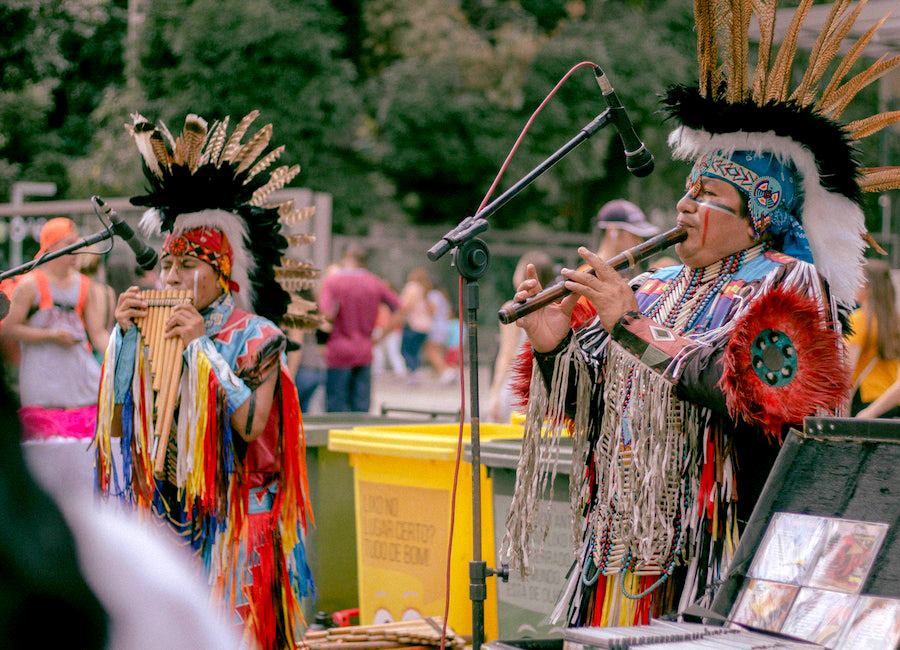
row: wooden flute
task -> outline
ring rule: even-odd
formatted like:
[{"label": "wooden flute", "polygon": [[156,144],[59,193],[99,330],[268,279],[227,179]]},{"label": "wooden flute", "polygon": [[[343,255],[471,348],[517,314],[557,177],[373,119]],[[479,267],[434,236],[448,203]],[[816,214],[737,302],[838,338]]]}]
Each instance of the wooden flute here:
[{"label": "wooden flute", "polygon": [[[685,240],[688,232],[680,225],[670,230],[655,236],[611,258],[607,262],[614,270],[620,271],[636,265],[647,258],[659,252]],[[528,314],[562,298],[572,292],[565,288],[565,281],[546,288],[523,302],[516,303],[507,308],[501,309],[498,313],[499,320],[505,324],[509,324]],[[592,268],[588,268],[587,273],[595,274]]]}]

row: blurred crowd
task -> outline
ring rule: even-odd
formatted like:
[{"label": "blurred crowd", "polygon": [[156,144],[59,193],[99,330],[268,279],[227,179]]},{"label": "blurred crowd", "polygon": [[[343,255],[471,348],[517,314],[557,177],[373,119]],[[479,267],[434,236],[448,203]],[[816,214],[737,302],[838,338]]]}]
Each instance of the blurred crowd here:
[{"label": "blurred crowd", "polygon": [[[300,349],[289,354],[288,365],[295,378],[303,413],[372,411],[373,380],[405,386],[412,390],[454,385],[459,379],[460,324],[455,302],[444,287],[437,286],[426,268],[417,267],[409,271],[405,284],[398,288],[368,268],[368,251],[353,243],[324,271],[314,295],[324,320],[318,329],[290,333]],[[26,440],[58,436],[88,439],[93,434],[100,367],[111,327],[117,296],[129,286],[151,289],[163,288],[158,269],[144,270],[126,258],[110,258],[94,248],[57,258],[24,275],[8,279],[0,287],[10,299],[10,309],[0,328],[0,345],[8,376],[22,403],[20,414]],[[853,386],[847,401],[848,414],[860,417],[900,417],[900,332],[894,274],[886,261],[868,260],[865,287],[858,297],[859,308],[853,313],[846,341]],[[517,408],[511,389],[514,365],[524,343],[522,331],[514,325],[500,326],[483,419],[492,422],[508,422]],[[659,232],[635,204],[618,199],[603,206],[594,222],[602,237],[597,253],[607,259]],[[39,255],[64,248],[78,239],[74,222],[62,217],[49,220],[41,233]],[[520,283],[529,264],[534,266],[542,286],[558,280],[556,260],[537,249],[522,255],[511,279],[511,287]],[[664,255],[651,262],[654,269],[676,262]],[[646,265],[624,271],[629,277],[648,269]]]}]

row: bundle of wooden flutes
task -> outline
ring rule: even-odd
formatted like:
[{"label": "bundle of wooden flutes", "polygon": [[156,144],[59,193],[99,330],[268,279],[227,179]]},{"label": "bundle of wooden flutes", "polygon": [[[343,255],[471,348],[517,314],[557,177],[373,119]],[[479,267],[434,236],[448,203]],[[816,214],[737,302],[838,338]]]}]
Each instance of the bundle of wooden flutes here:
[{"label": "bundle of wooden flutes", "polygon": [[[398,621],[382,624],[351,626],[307,631],[303,639],[303,647],[313,650],[379,650],[395,648],[429,648],[440,647],[442,632],[442,619],[433,617],[408,621]],[[456,636],[448,626],[446,648],[461,648],[466,644],[465,639]]]}]

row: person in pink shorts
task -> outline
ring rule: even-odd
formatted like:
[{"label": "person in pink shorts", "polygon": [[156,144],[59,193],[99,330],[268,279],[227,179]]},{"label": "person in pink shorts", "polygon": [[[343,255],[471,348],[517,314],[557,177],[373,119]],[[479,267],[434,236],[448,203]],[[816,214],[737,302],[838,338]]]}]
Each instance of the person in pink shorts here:
[{"label": "person in pink shorts", "polygon": [[[90,438],[94,435],[100,367],[91,350],[105,350],[109,335],[103,326],[100,307],[94,293],[89,291],[90,279],[77,272],[75,255],[66,255],[49,261],[27,274],[17,286],[10,305],[10,311],[2,326],[3,335],[20,343],[21,349],[19,372],[20,415],[26,440],[41,440],[54,437],[73,438]],[[78,238],[76,226],[69,218],[60,217],[49,220],[41,230],[39,256],[74,244]]]}]

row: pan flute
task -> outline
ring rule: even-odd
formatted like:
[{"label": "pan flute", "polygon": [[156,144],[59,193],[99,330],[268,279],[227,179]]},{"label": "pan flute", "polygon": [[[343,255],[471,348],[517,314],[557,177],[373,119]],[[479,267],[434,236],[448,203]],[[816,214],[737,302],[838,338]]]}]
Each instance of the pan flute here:
[{"label": "pan flute", "polygon": [[146,316],[135,320],[143,341],[150,363],[155,409],[154,429],[156,437],[156,444],[154,460],[154,472],[158,475],[163,474],[166,452],[182,370],[182,355],[184,351],[184,343],[180,336],[164,337],[165,324],[176,305],[192,303],[192,292],[173,290],[146,290],[141,292],[141,296],[148,306]]}]

